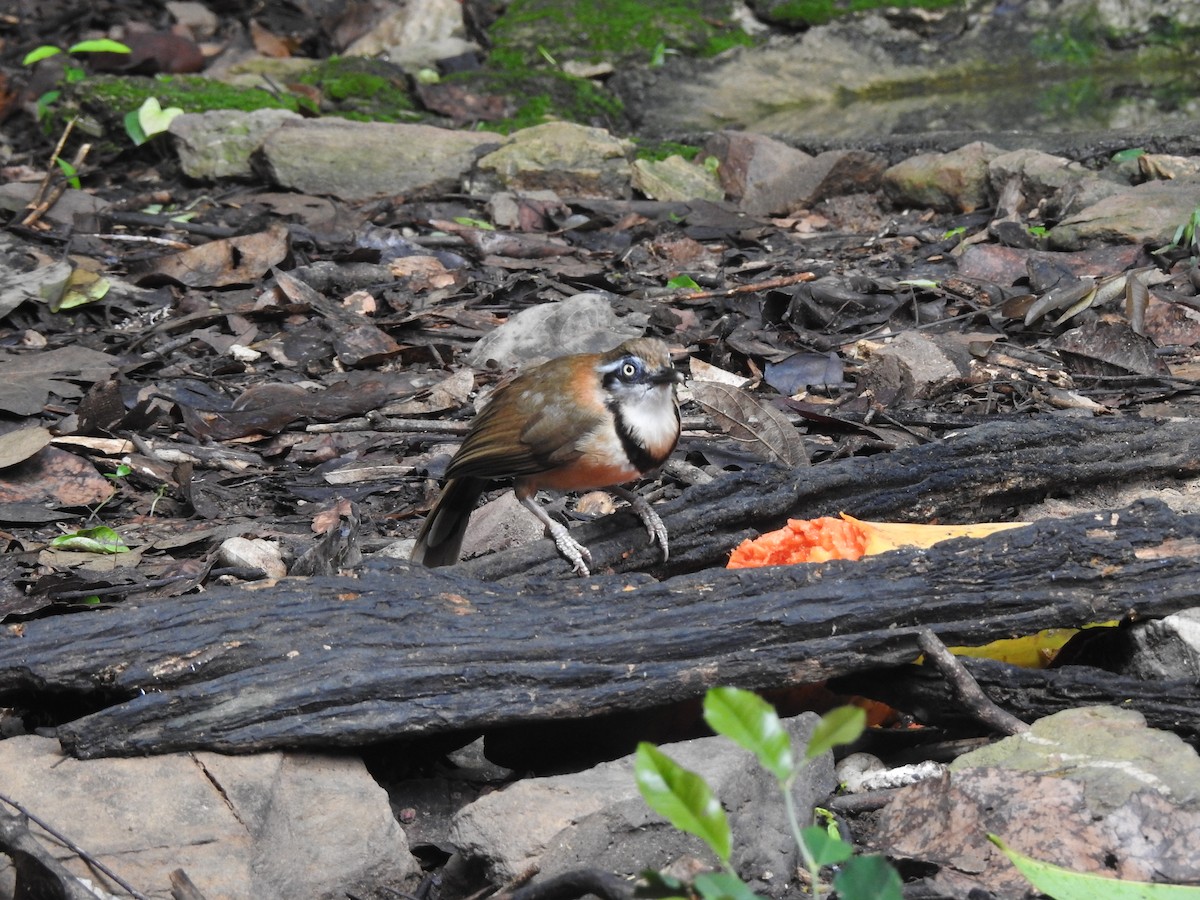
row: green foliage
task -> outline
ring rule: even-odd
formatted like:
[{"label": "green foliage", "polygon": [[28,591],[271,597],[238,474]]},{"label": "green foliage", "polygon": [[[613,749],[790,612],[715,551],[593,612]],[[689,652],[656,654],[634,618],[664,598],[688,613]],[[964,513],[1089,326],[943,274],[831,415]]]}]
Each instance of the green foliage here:
[{"label": "green foliage", "polygon": [[1136,148],[1128,148],[1114,153],[1111,158],[1112,162],[1117,163],[1130,162],[1138,159],[1146,154],[1145,148],[1138,147]]},{"label": "green foliage", "polygon": [[680,289],[697,290],[700,286],[695,280],[686,274],[682,274],[674,277],[668,280],[667,285],[668,289]]},{"label": "green foliage", "polygon": [[69,162],[56,155],[53,161],[63,173],[70,187],[78,190],[82,187],[76,167]]},{"label": "green foliage", "polygon": [[707,692],[704,704],[704,719],[714,731],[728,737],[740,746],[755,754],[760,765],[782,783],[789,781],[795,773],[795,761],[792,754],[789,737],[774,709],[763,699],[752,693],[726,687],[717,687]]},{"label": "green foliage", "polygon": [[1200,900],[1200,886],[1125,881],[1102,875],[1076,872],[1059,866],[1039,861],[1009,848],[996,835],[988,835],[989,839],[1002,850],[1013,864],[1038,892],[1058,900],[1093,900],[1098,897],[1107,900]]},{"label": "green foliage", "polygon": [[184,112],[180,107],[163,108],[156,97],[148,97],[139,108],[126,114],[123,120],[126,132],[136,147],[140,146],[156,135],[165,132],[174,118]]},{"label": "green foliage", "polygon": [[128,547],[118,533],[108,526],[100,526],[92,528],[83,529],[56,537],[50,541],[50,546],[57,549],[100,554],[115,554],[129,552]]},{"label": "green foliage", "polygon": [[1184,249],[1195,255],[1200,255],[1200,206],[1192,211],[1187,221],[1177,227],[1172,239],[1167,245],[1154,251],[1155,254],[1165,254],[1178,249]]},{"label": "green foliage", "polygon": [[[67,49],[68,54],[96,52],[123,53],[127,54],[132,51],[127,45],[108,39],[99,39],[79,42]],[[36,100],[35,113],[37,121],[41,122],[46,120],[53,105],[58,102],[62,94],[60,89],[56,88],[45,92]],[[42,45],[27,54],[22,61],[22,65],[31,66],[41,61],[62,54],[61,48],[50,45]],[[69,62],[62,68],[62,83],[68,85],[81,83],[86,77],[86,72],[80,67]]]},{"label": "green foliage", "polygon": [[805,756],[806,760],[810,760],[831,750],[836,746],[853,742],[864,732],[866,723],[866,712],[858,707],[844,706],[832,710],[821,718],[809,741]]},{"label": "green foliage", "polygon": [[[704,718],[713,730],[754,754],[763,768],[772,774],[778,783],[795,841],[811,877],[813,898],[821,897],[821,868],[833,865],[842,866],[834,884],[841,900],[901,900],[901,882],[895,870],[881,857],[854,857],[852,847],[830,828],[800,828],[791,789],[797,775],[809,761],[834,746],[856,740],[866,725],[863,711],[845,706],[823,716],[806,748],[803,761],[797,764],[788,734],[773,708],[757,695],[737,688],[720,687],[709,690],[704,701]],[[704,840],[721,863],[721,871],[698,876],[692,884],[693,891],[705,900],[724,898],[747,900],[756,896],[731,867],[732,836],[722,807],[700,776],[681,767],[651,744],[641,743],[635,758],[635,779],[646,802],[676,827]],[[654,896],[687,896],[686,884],[649,872],[646,876]]]},{"label": "green foliage", "polygon": [[[131,48],[119,42],[107,39],[98,39],[79,42],[73,45],[66,52],[70,54],[92,52],[131,53]],[[22,65],[29,66],[63,52],[59,47],[48,45],[42,45],[27,54],[22,61]]]},{"label": "green foliage", "polygon": [[649,806],[670,821],[676,828],[699,837],[710,847],[724,865],[728,865],[731,852],[731,832],[723,809],[701,776],[677,764],[652,744],[642,742],[636,747],[635,776],[639,790]]}]

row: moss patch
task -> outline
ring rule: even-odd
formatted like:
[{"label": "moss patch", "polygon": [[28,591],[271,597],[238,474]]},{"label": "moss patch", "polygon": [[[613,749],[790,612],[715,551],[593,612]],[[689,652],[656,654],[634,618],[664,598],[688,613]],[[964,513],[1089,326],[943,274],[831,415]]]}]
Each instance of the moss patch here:
[{"label": "moss patch", "polygon": [[490,31],[494,46],[490,62],[495,67],[512,71],[549,64],[547,56],[559,65],[567,61],[649,64],[659,47],[687,55],[710,56],[732,46],[752,43],[752,39],[729,19],[731,3],[721,0],[514,0]]},{"label": "moss patch", "polygon": [[315,66],[297,79],[300,84],[312,86],[321,93],[321,112],[361,121],[410,121],[421,117],[409,93],[407,79],[403,70],[385,61],[361,57],[332,57]]},{"label": "moss patch", "polygon": [[637,145],[636,158],[649,161],[660,161],[672,156],[679,156],[690,162],[699,155],[701,148],[695,146],[672,141],[639,141],[635,139]]},{"label": "moss patch", "polygon": [[790,27],[803,28],[825,24],[838,17],[852,13],[883,8],[909,8],[938,9],[962,4],[962,0],[773,0],[758,0],[750,4],[764,20]]}]

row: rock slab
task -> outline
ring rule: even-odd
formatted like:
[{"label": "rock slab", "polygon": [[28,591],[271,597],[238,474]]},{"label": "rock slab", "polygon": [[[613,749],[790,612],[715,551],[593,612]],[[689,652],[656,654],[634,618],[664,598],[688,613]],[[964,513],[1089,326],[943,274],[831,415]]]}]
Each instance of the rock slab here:
[{"label": "rock slab", "polygon": [[[253,900],[270,897],[339,898],[382,883],[401,890],[417,869],[403,832],[392,815],[388,799],[357,758],[294,753],[229,756],[205,752],[172,754],[159,757],[81,761],[63,755],[56,740],[30,735],[0,741],[0,767],[5,795],[39,817],[150,898],[171,898],[170,872],[180,867],[208,900]],[[49,850],[76,875],[96,880],[98,875],[53,838],[44,839]],[[11,896],[11,871],[0,870],[0,896]]]}]

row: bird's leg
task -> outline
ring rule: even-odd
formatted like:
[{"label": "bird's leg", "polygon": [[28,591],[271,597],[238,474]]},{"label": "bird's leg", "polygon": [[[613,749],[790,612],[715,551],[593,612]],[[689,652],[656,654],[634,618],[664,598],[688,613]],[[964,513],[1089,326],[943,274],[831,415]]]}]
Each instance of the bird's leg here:
[{"label": "bird's leg", "polygon": [[662,550],[662,559],[665,563],[669,556],[668,537],[666,527],[659,516],[648,502],[642,496],[631,490],[618,486],[614,486],[609,489],[630,503],[631,508],[641,519],[647,530],[652,544],[657,540]]},{"label": "bird's leg", "polygon": [[581,576],[590,575],[587,563],[591,563],[591,555],[587,548],[573,538],[566,527],[552,518],[536,501],[534,496],[519,498],[520,502],[542,522],[548,534],[552,537],[560,554],[572,564],[573,570]]}]

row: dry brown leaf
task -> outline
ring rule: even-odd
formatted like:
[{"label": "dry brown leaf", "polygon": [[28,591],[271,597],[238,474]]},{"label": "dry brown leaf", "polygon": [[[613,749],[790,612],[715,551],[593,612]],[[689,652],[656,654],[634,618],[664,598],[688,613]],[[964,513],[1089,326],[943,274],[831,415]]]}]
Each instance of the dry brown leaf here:
[{"label": "dry brown leaf", "polygon": [[735,440],[745,443],[750,450],[768,460],[790,466],[808,466],[808,460],[801,437],[783,413],[738,388],[716,382],[694,381],[689,384],[694,399],[714,418],[721,429]]},{"label": "dry brown leaf", "polygon": [[14,465],[32,457],[50,442],[51,438],[50,432],[46,429],[41,427],[32,427],[20,429],[0,436],[0,469]]},{"label": "dry brown leaf", "polygon": [[222,287],[257,283],[276,265],[283,261],[288,251],[288,234],[286,226],[277,224],[262,232],[213,241],[198,247],[157,259],[144,271],[143,275],[157,275],[172,279],[188,287]]}]

